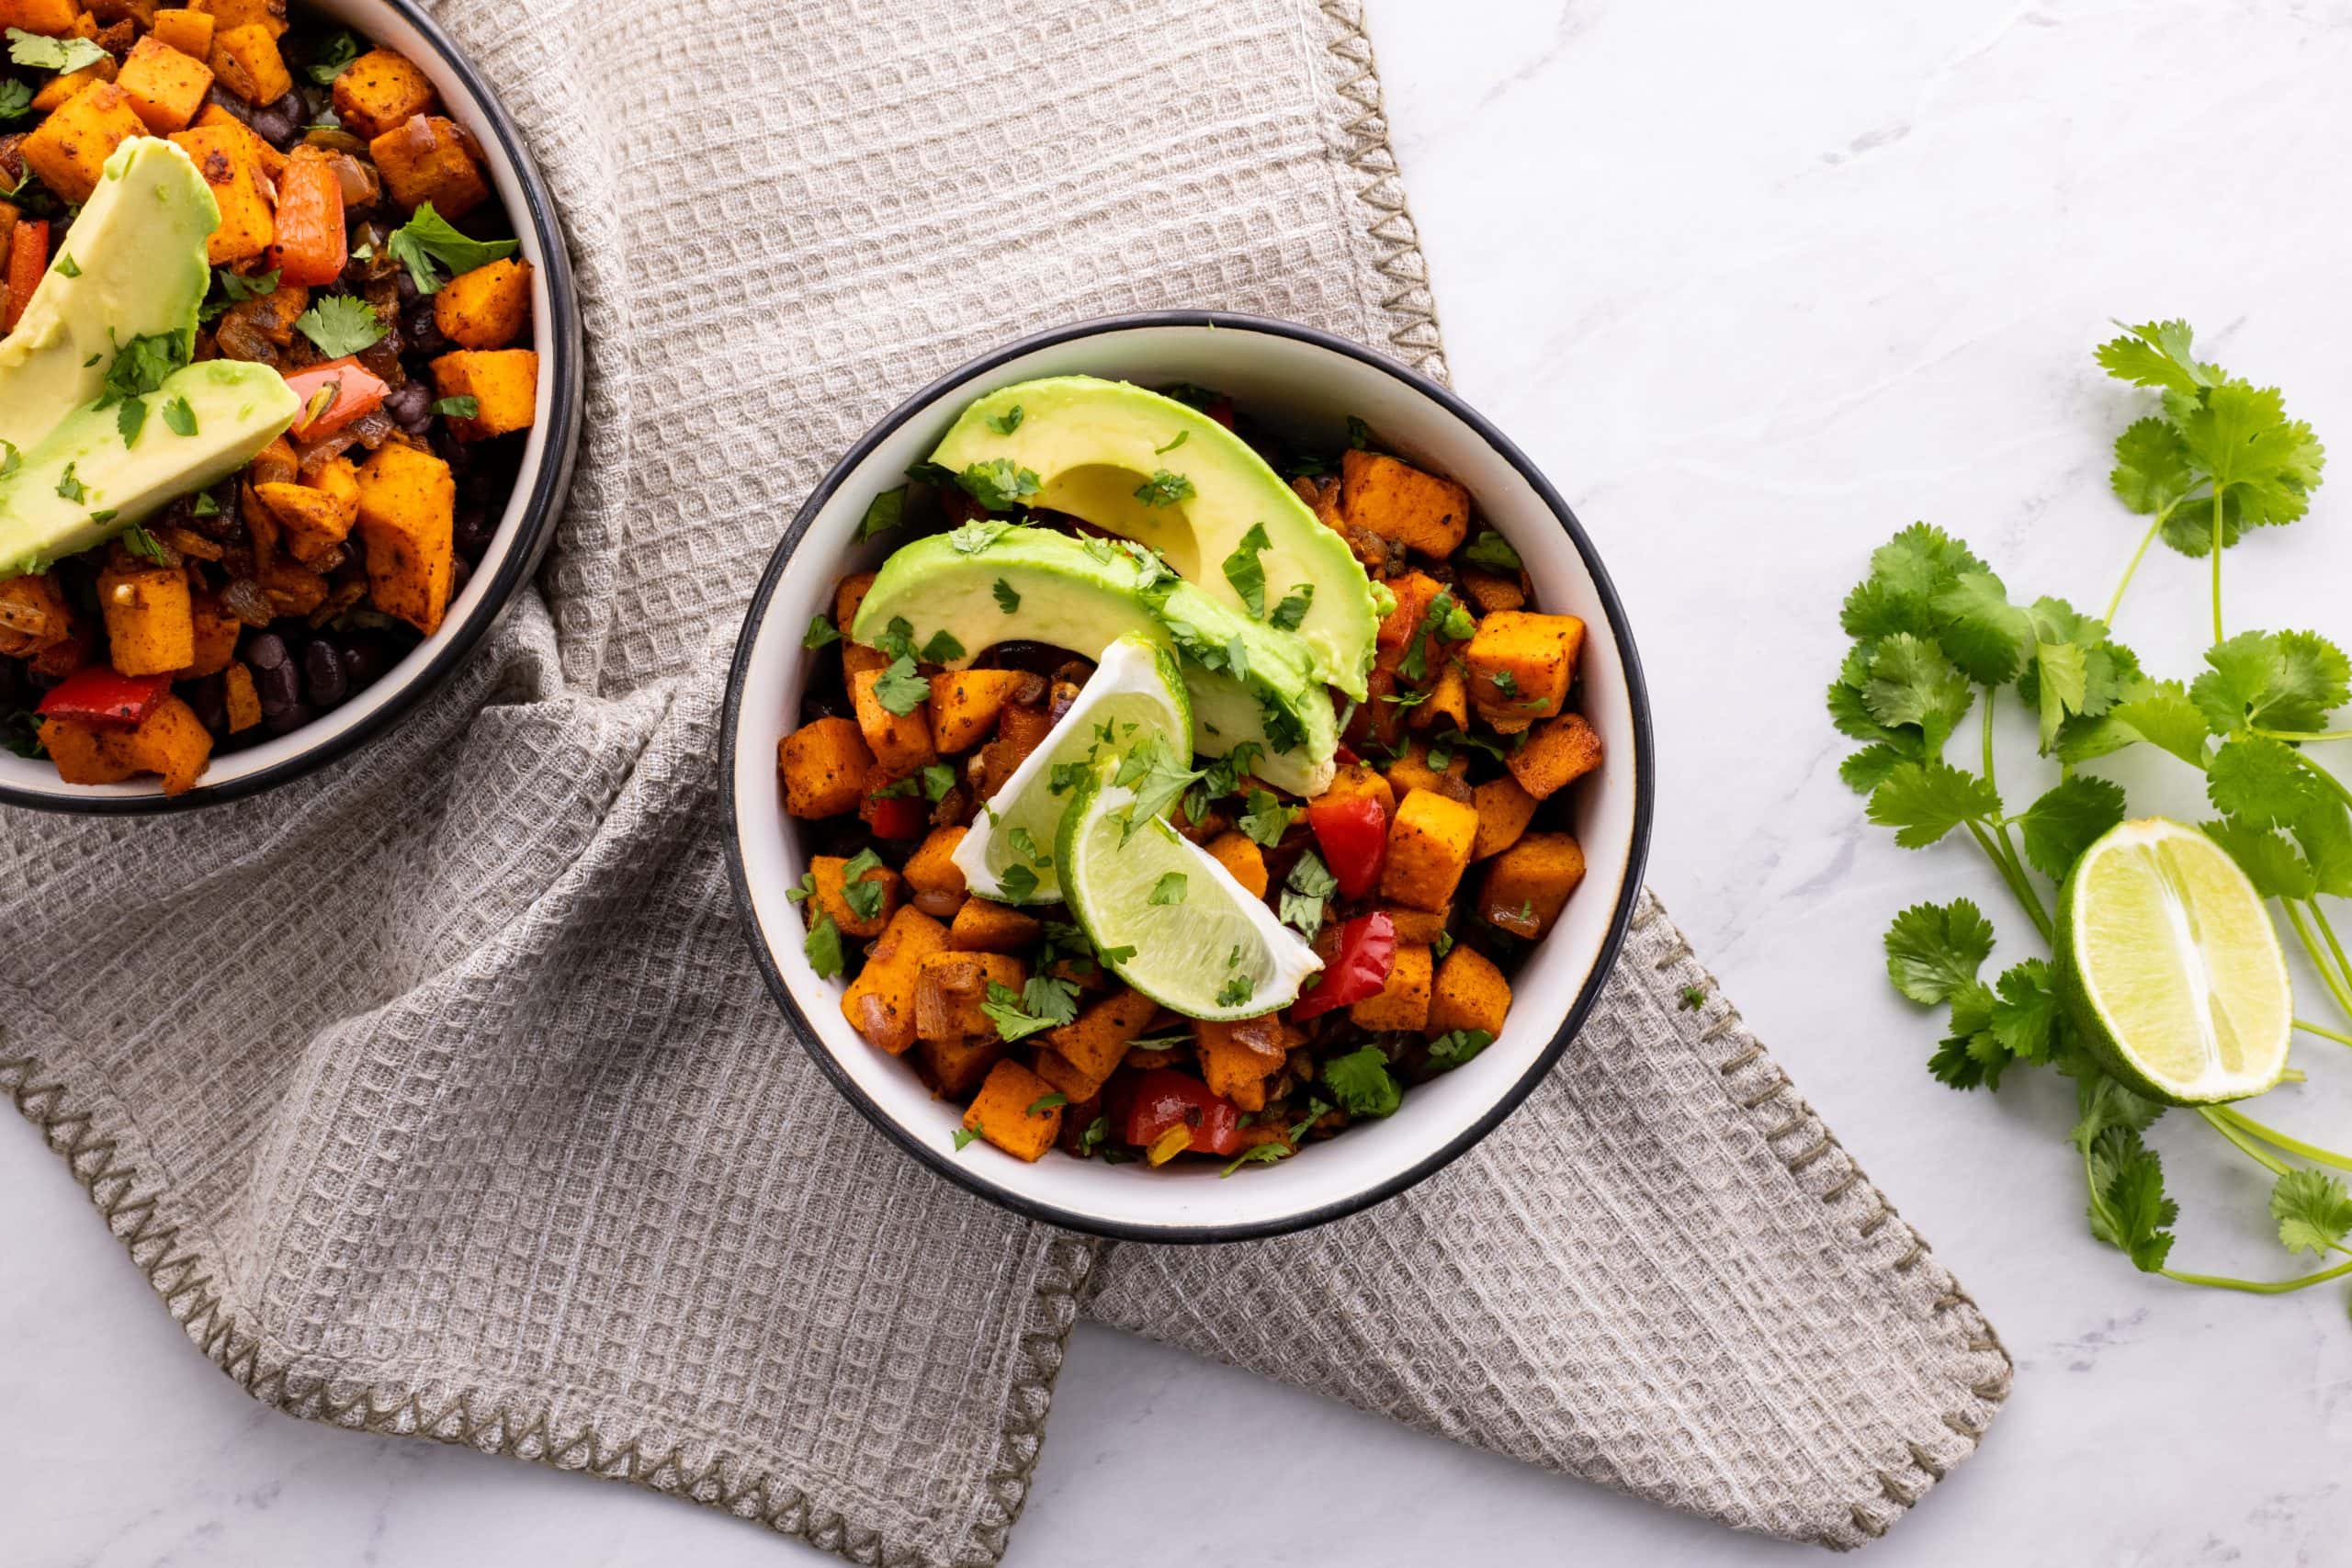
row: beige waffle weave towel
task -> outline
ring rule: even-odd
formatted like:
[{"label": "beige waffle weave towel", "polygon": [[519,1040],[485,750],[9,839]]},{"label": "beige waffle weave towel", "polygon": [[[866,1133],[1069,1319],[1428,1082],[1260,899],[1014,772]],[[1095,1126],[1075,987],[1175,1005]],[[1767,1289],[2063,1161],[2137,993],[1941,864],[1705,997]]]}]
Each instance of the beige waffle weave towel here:
[{"label": "beige waffle weave towel", "polygon": [[1240,1248],[1211,1275],[1149,1249],[1061,1236],[959,1193],[894,1152],[832,1092],[792,1039],[744,955],[720,862],[714,757],[719,672],[762,560],[831,459],[908,391],[972,354],[1043,325],[1123,310],[1214,305],[1322,324],[1442,376],[1439,339],[1356,8],[1339,0],[1057,0],[981,7],[910,0],[447,0],[438,14],[506,97],[566,211],[591,334],[590,416],[576,491],[543,579],[450,687],[357,757],[261,799],[168,820],[8,817],[0,853],[0,1084],[67,1158],[196,1343],[259,1400],[321,1421],[435,1438],[680,1492],[867,1562],[989,1563],[1020,1510],[1068,1330],[1081,1312],[1485,1446],[1743,1527],[1844,1547],[1878,1535],[1973,1446],[2007,1390],[2009,1364],[1979,1313],[1833,1141],[1724,1003],[1678,1010],[1696,964],[1661,909],[1646,900],[1607,1001],[1547,1085],[1482,1148],[1403,1199],[1325,1230]]}]

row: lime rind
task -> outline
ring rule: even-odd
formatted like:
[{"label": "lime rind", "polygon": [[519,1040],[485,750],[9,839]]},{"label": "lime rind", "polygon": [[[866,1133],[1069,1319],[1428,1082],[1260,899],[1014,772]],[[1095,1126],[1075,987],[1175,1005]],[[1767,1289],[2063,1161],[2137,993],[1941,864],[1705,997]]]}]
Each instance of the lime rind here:
[{"label": "lime rind", "polygon": [[2291,987],[2282,949],[2259,893],[2227,852],[2194,828],[2161,818],[2120,823],[2086,850],[2061,889],[2056,937],[2060,990],[2077,1030],[2104,1069],[2135,1091],[2167,1103],[2191,1106],[2245,1098],[2276,1086],[2287,1065],[2292,1025]]},{"label": "lime rind", "polygon": [[[972,892],[1004,904],[1051,904],[1062,899],[1057,839],[1075,789],[1052,790],[1055,769],[1122,753],[1144,737],[1190,738],[1193,719],[1185,684],[1172,652],[1146,637],[1130,634],[1110,642],[1076,701],[1042,744],[1029,754],[978,815],[951,857]],[[1038,852],[1033,856],[1015,846],[1015,830],[1023,830]],[[1023,885],[1014,867],[1026,867],[1035,881]],[[1104,725],[1111,727],[1107,744],[1102,735]]]},{"label": "lime rind", "polygon": [[[1129,827],[1119,814],[1135,800],[1134,792],[1112,782],[1113,768],[1102,766],[1090,772],[1064,819],[1055,855],[1065,873],[1063,897],[1110,969],[1133,988],[1184,1017],[1222,1021],[1263,1016],[1295,1000],[1306,979],[1324,966],[1320,958],[1217,861],[1158,818]],[[1182,902],[1154,905],[1151,891],[1171,872],[1186,878]],[[1246,982],[1246,995],[1228,990],[1238,981]]]}]

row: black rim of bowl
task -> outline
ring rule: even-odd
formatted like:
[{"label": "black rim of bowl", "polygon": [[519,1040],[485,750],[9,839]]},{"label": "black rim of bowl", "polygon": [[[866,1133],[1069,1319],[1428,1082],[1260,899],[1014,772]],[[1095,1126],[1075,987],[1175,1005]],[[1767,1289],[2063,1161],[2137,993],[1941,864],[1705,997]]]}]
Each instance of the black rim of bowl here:
[{"label": "black rim of bowl", "polygon": [[541,249],[551,311],[547,344],[552,359],[549,435],[538,472],[532,482],[515,540],[493,573],[482,599],[423,668],[376,711],[332,739],[323,739],[279,762],[228,783],[198,785],[176,796],[154,793],[120,796],[46,792],[0,784],[0,803],[66,814],[124,816],[185,811],[244,798],[299,778],[347,755],[390,728],[454,672],[504,611],[516,590],[531,578],[547,546],[572,473],[580,431],[583,367],[581,320],[565,239],[551,197],[516,128],[493,92],[436,23],[409,0],[378,0],[416,29],[480,104],[486,130],[508,162],[523,192],[526,219]]},{"label": "black rim of bowl", "polygon": [[[1524,1101],[1581,1030],[1618,958],[1640,893],[1650,837],[1655,795],[1652,726],[1645,682],[1622,604],[1592,545],[1570,508],[1526,456],[1489,421],[1443,386],[1382,355],[1320,329],[1277,320],[1210,310],[1129,313],[1073,323],[1027,336],[958,367],[898,406],[842,457],[808,498],[773,554],[751,601],[731,661],[722,718],[720,764],[726,805],[726,859],[743,934],[768,988],[818,1067],[869,1122],[907,1153],[950,1181],[1023,1216],[1064,1228],[1117,1239],[1184,1244],[1239,1241],[1306,1230],[1367,1209],[1422,1181],[1476,1145]],[[851,473],[875,447],[958,385],[1037,350],[1080,339],[1136,329],[1201,327],[1290,338],[1345,355],[1408,385],[1462,420],[1527,481],[1555,518],[1584,563],[1606,613],[1623,666],[1634,730],[1635,802],[1628,861],[1611,923],[1591,969],[1546,1048],[1476,1122],[1438,1150],[1402,1171],[1340,1199],[1280,1219],[1226,1224],[1149,1225],[1110,1220],[1058,1207],[1004,1188],[916,1137],[873,1101],[832,1058],[797,1002],[763,940],[750,896],[734,784],[742,691],[751,654],[775,589],[814,519]]]}]

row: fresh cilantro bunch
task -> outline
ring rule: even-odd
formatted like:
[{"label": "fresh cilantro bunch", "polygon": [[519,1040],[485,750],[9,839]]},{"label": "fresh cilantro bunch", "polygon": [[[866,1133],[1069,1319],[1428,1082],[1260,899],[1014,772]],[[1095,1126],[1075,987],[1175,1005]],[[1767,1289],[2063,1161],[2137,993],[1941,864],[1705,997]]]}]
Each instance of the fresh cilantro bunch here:
[{"label": "fresh cilantro bunch", "polygon": [[[2053,929],[2040,881],[2061,885],[2084,850],[2127,815],[2124,790],[2081,766],[2143,744],[2201,772],[2216,816],[2202,827],[2281,908],[2335,1004],[2352,1021],[2352,964],[2320,899],[2352,896],[2352,793],[2309,749],[2352,734],[2329,724],[2352,694],[2352,660],[2316,632],[2223,630],[2220,560],[2253,527],[2288,525],[2304,516],[2324,466],[2324,448],[2274,389],[2258,389],[2195,356],[2189,326],[2171,321],[2132,327],[2096,352],[2109,375],[2160,392],[2160,412],[2137,420],[2118,437],[2110,488],[2128,510],[2151,520],[2100,617],[2051,596],[2021,601],[1965,544],[1924,523],[1906,528],[1872,554],[1870,574],[1846,597],[1840,623],[1854,640],[1826,696],[1833,724],[1860,745],[1839,773],[1902,847],[1919,850],[1964,832],[1988,859],[2047,943]],[[2168,1265],[2178,1213],[2144,1134],[2167,1110],[2102,1075],[2071,1031],[2046,956],[2029,956],[1985,980],[1995,929],[1970,899],[1916,905],[1896,915],[1883,940],[1889,981],[1910,1000],[1947,1010],[1948,1027],[1928,1063],[1934,1076],[1955,1089],[1995,1089],[2018,1064],[2048,1066],[2075,1080],[2078,1117],[2070,1137],[2081,1161],[2091,1232],[2143,1269],[2188,1283],[2276,1294],[2352,1274],[2350,1260],[2281,1280],[2251,1280],[2177,1270]],[[2352,1259],[2352,1196],[2331,1169],[2352,1169],[2352,1158],[2311,1145],[2223,1104],[2194,1111],[2225,1143],[2271,1173],[2270,1215],[2288,1251]],[[2155,680],[2109,629],[2148,547],[2160,537],[2180,553],[2211,561],[2213,642],[2189,682]],[[1995,707],[2004,690],[2033,718],[2040,750],[2058,776],[2020,809],[2011,810],[1994,769]],[[1981,732],[1973,768],[1946,755],[1973,708]],[[2352,1035],[2299,1020],[2297,1028],[2352,1046]]]}]

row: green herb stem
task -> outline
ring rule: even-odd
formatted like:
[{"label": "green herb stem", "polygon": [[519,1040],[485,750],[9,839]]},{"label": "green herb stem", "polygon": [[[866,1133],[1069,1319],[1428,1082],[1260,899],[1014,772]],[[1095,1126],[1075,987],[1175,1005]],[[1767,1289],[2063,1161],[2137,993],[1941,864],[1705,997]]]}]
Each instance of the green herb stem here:
[{"label": "green herb stem", "polygon": [[2201,1106],[2197,1108],[2197,1114],[2225,1139],[2249,1157],[2277,1175],[2286,1175],[2292,1168],[2262,1146],[2235,1126],[2214,1107]]},{"label": "green herb stem", "polygon": [[2183,1283],[2267,1295],[2290,1293],[2352,1274],[2352,1260],[2326,1269],[2278,1281],[2259,1281],[2165,1269],[2157,1271],[2165,1277]]},{"label": "green herb stem", "polygon": [[2019,903],[2033,920],[2045,942],[2052,940],[2053,927],[2038,894],[2028,879],[2013,851],[2007,853],[1980,823],[1972,821],[1964,824]]},{"label": "green herb stem", "polygon": [[2155,540],[2177,502],[2165,507],[2156,513],[2132,554],[2109,602],[2102,619],[2111,629],[2125,594],[2150,547]]},{"label": "green herb stem", "polygon": [[2352,739],[2352,729],[2340,729],[2322,731],[2299,731],[2272,729],[2253,726],[2248,731],[2255,736],[2296,744],[2313,743]]},{"label": "green herb stem", "polygon": [[2340,1009],[2352,1016],[2352,994],[2347,994],[2344,982],[2337,976],[2327,956],[2321,949],[2303,916],[2294,903],[2281,899],[2281,904],[2309,959]]},{"label": "green herb stem", "polygon": [[[2352,958],[2347,958],[2346,950],[2336,936],[2323,907],[2314,898],[2308,901],[2309,911],[2335,963],[2337,977],[2344,983],[2342,988],[2346,998],[2352,998]],[[2347,1016],[2352,1016],[2352,1008],[2346,1008]]]},{"label": "green herb stem", "polygon": [[2300,1157],[2339,1169],[2352,1170],[2352,1157],[2316,1145],[2259,1122],[2231,1106],[2211,1107],[2211,1117],[2233,1127],[2238,1131]]},{"label": "green herb stem", "polygon": [[2296,1018],[2292,1022],[2294,1028],[2346,1046],[2352,1046],[2352,1034],[2347,1034]]},{"label": "green herb stem", "polygon": [[2213,641],[2217,645],[2226,640],[2223,626],[2222,593],[2222,561],[2223,547],[2223,502],[2222,487],[2217,483],[2212,491],[2211,582],[2211,602],[2213,630]]}]

